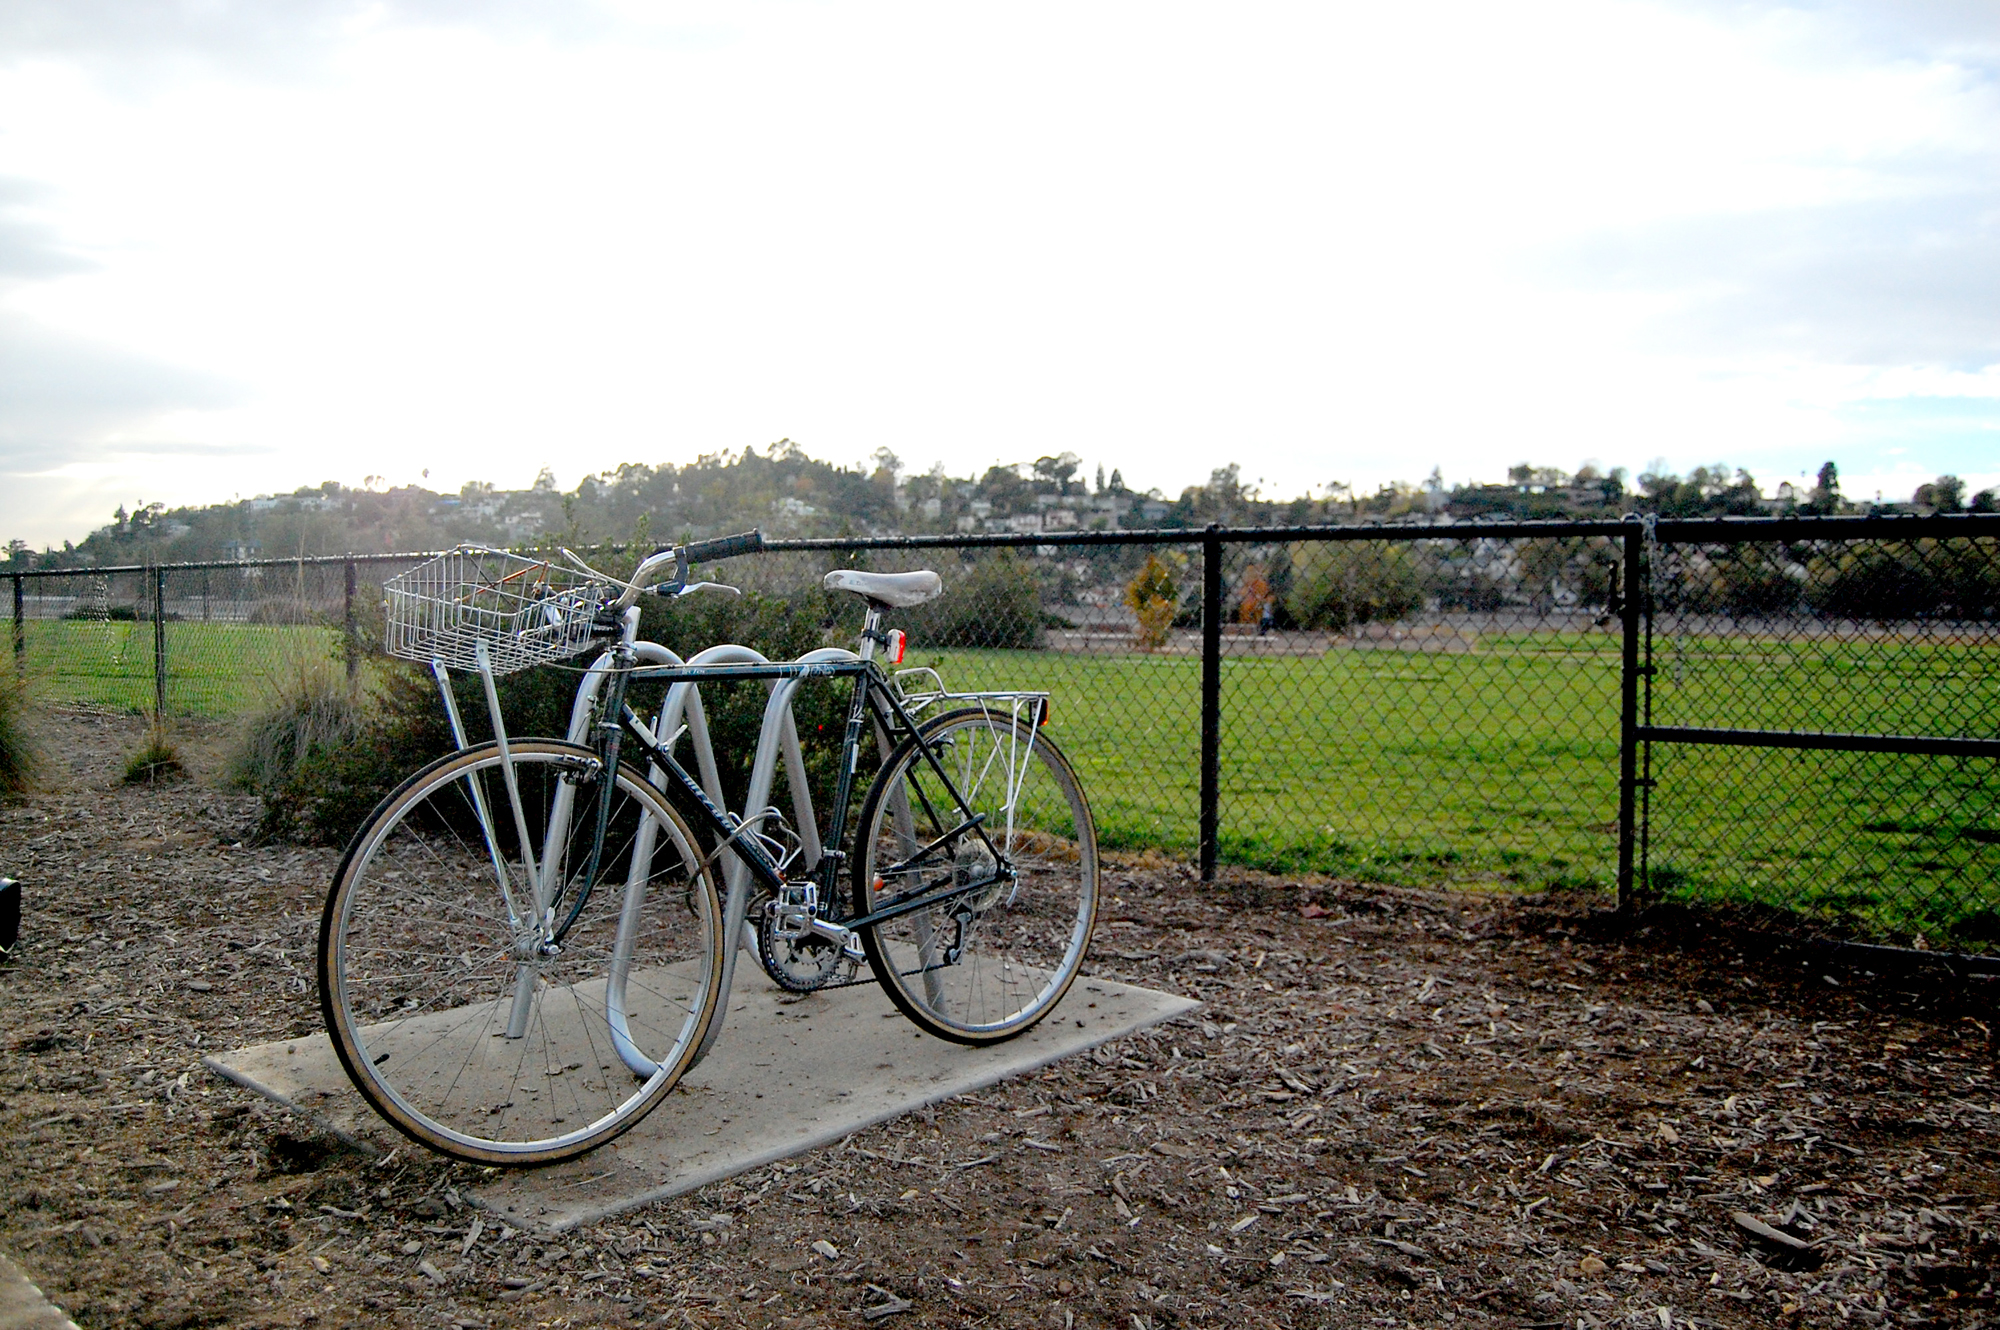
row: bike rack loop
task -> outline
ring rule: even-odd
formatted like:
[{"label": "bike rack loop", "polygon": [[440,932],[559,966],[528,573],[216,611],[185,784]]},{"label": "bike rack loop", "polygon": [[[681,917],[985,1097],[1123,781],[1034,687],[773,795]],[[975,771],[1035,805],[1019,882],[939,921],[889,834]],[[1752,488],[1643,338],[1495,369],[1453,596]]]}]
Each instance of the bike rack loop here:
[{"label": "bike rack loop", "polygon": [[[798,679],[773,679],[741,821],[755,823],[768,809],[778,759],[784,760],[803,852],[809,864],[818,862],[821,850],[796,724],[789,707]],[[651,729],[655,743],[670,744],[685,718],[703,790],[718,808],[726,808],[698,684],[687,681],[672,684]],[[607,1012],[615,1046],[623,1062],[638,1075],[651,1075],[656,1067],[629,1038],[623,988],[629,965],[635,914],[642,904],[635,881],[629,881],[607,997]],[[757,941],[748,923],[749,867],[731,850],[725,868],[724,936],[735,936],[738,944],[724,953],[723,999],[727,1001],[739,948],[755,951]],[[640,664],[666,667],[770,663],[766,656],[749,647],[732,644],[713,645],[685,660],[659,644],[640,642],[632,645]],[[587,744],[597,696],[615,664],[609,651],[596,660],[580,682],[567,736],[571,743]],[[655,828],[648,818],[641,826],[633,861],[634,867],[648,859]],[[559,791],[551,825],[566,824],[572,796],[567,788]],[[853,659],[852,653],[831,649],[802,656],[804,664],[819,659]],[[705,1055],[720,1030],[720,1019],[712,1022],[695,1060]],[[651,763],[647,778],[657,784],[662,772]]]}]

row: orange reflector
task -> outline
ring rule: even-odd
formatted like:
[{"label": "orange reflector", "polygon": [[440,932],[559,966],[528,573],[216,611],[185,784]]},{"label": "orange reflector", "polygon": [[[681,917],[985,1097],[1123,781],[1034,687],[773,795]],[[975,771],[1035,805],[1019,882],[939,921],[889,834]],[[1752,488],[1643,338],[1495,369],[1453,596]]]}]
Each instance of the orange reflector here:
[{"label": "orange reflector", "polygon": [[1052,707],[1052,700],[1048,698],[1042,698],[1040,705],[1039,712],[1036,724],[1038,728],[1047,725]]},{"label": "orange reflector", "polygon": [[888,633],[887,656],[889,664],[900,664],[904,659],[907,641],[906,636],[902,630],[892,630]]}]

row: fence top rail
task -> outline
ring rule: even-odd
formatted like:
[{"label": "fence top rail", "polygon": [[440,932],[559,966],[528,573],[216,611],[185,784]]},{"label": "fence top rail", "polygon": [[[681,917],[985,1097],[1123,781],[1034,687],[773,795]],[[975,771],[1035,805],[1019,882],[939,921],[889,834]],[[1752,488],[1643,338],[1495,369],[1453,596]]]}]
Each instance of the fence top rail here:
[{"label": "fence top rail", "polygon": [[221,560],[119,565],[83,565],[53,569],[0,569],[0,575],[12,578],[54,578],[96,575],[101,576],[249,569],[296,568],[301,567],[390,564],[426,560],[437,557],[439,552],[404,552],[373,554],[306,556],[249,560]]},{"label": "fence top rail", "polygon": [[[1128,544],[1196,544],[1213,537],[1227,543],[1265,543],[1290,540],[1350,541],[1615,536],[1641,529],[1642,516],[1629,513],[1620,519],[1564,521],[1447,521],[1253,527],[1160,528],[1094,532],[1082,531],[817,538],[766,541],[766,551],[1123,545]],[[1797,516],[1754,518],[1662,519],[1655,522],[1655,533],[1663,542],[1789,540],[2000,536],[2000,514]]]},{"label": "fence top rail", "polygon": [[[871,549],[997,548],[1201,543],[1212,538],[1232,544],[1303,540],[1319,541],[1517,539],[1617,536],[1642,529],[1643,517],[1629,513],[1620,519],[1564,521],[1445,521],[1251,527],[1154,528],[1111,531],[1026,532],[800,538],[765,541],[765,552],[845,551]],[[1655,520],[1654,535],[1664,543],[2000,537],[2000,514],[1965,514],[1743,517]],[[3,569],[0,576],[29,579],[207,571],[405,563],[438,557],[439,551],[406,552],[147,564],[79,566],[55,569]]]}]

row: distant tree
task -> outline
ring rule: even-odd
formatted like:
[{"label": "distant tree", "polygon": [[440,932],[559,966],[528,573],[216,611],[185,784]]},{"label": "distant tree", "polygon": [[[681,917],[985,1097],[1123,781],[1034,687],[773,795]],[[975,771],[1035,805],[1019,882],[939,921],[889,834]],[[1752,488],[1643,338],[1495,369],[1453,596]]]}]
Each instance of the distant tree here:
[{"label": "distant tree", "polygon": [[1913,502],[1916,506],[1943,512],[1957,512],[1964,506],[1965,484],[1958,476],[1947,474],[1919,486],[1913,496]]},{"label": "distant tree", "polygon": [[1254,624],[1260,622],[1266,608],[1274,599],[1273,590],[1263,565],[1253,564],[1246,569],[1239,582],[1236,621],[1245,624]]},{"label": "distant tree", "polygon": [[1295,545],[1290,549],[1291,567],[1290,616],[1303,627],[1346,631],[1354,625],[1402,620],[1422,606],[1424,599],[1421,573],[1407,545],[1370,542],[1312,542]]},{"label": "distant tree", "polygon": [[1684,479],[1665,470],[1657,463],[1639,478],[1641,489],[1650,507],[1662,516],[1687,517],[1730,515],[1753,515],[1760,511],[1761,492],[1751,474],[1740,468],[1733,470],[1725,465],[1699,466]]},{"label": "distant tree", "polygon": [[1816,482],[1806,501],[1801,507],[1801,511],[1813,515],[1829,515],[1839,512],[1843,506],[1837,464],[1829,459],[1819,469]]},{"label": "distant tree", "polygon": [[1623,467],[1614,467],[1599,483],[1600,491],[1607,506],[1618,506],[1622,501],[1626,491],[1625,483],[1628,471]]},{"label": "distant tree", "polygon": [[1164,645],[1178,606],[1179,594],[1172,572],[1157,554],[1148,553],[1144,563],[1127,585],[1124,600],[1138,618],[1139,626],[1136,642],[1142,649],[1151,650]]},{"label": "distant tree", "polygon": [[1037,458],[1032,465],[1033,474],[1043,482],[1053,485],[1055,494],[1069,494],[1072,480],[1081,465],[1081,460],[1075,453],[1066,451],[1056,456],[1045,456]]}]

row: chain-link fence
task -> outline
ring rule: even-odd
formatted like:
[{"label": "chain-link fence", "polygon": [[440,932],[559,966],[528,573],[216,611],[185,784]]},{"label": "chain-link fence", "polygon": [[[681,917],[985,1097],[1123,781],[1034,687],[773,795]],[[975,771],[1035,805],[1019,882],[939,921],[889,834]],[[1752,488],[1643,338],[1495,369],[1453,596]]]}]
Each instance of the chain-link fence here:
[{"label": "chain-link fence", "polygon": [[[1053,693],[1051,733],[1079,765],[1105,845],[1196,858],[1203,848],[1204,751],[1214,753],[1214,857],[1281,871],[1319,871],[1406,882],[1614,885],[1617,864],[1620,622],[1608,598],[1614,591],[1615,542],[1603,535],[1464,536],[1439,528],[1360,538],[1290,531],[1239,535],[1215,542],[1219,610],[1212,670],[1204,648],[1209,552],[1202,532],[1171,541],[1111,538],[965,546],[791,542],[716,573],[781,597],[813,597],[830,567],[937,568],[948,589],[938,602],[892,617],[910,633],[907,667],[934,668],[949,689],[1035,688]],[[1204,683],[1214,680],[1213,745],[1204,742]],[[858,621],[858,605],[827,607]]]},{"label": "chain-link fence", "polygon": [[173,716],[228,717],[252,711],[288,679],[321,671],[359,673],[381,631],[381,582],[424,556],[386,556],[8,573],[13,595],[12,642],[16,664],[49,700]]},{"label": "chain-link fence", "polygon": [[2000,525],[1963,518],[1765,525],[1659,523],[1650,550],[1642,765],[1647,786],[1638,888],[1645,897],[1728,907],[1786,927],[1925,949],[1984,953],[2000,939]]},{"label": "chain-link fence", "polygon": [[[758,595],[729,614],[649,610],[649,629],[687,653],[721,630],[780,655],[854,637],[861,606],[820,586],[829,568],[938,569],[947,589],[939,600],[891,617],[910,637],[904,668],[931,668],[949,689],[1044,688],[1054,696],[1049,732],[1078,765],[1107,848],[1412,884],[1617,890],[1622,901],[1719,905],[1831,935],[1971,952],[2000,948],[2000,816],[1992,765],[2000,750],[2000,518],[1965,519],[1471,524],[781,542],[703,571]],[[16,652],[55,697],[178,714],[241,714],[298,668],[366,669],[381,628],[381,583],[424,555],[16,576]]]}]

